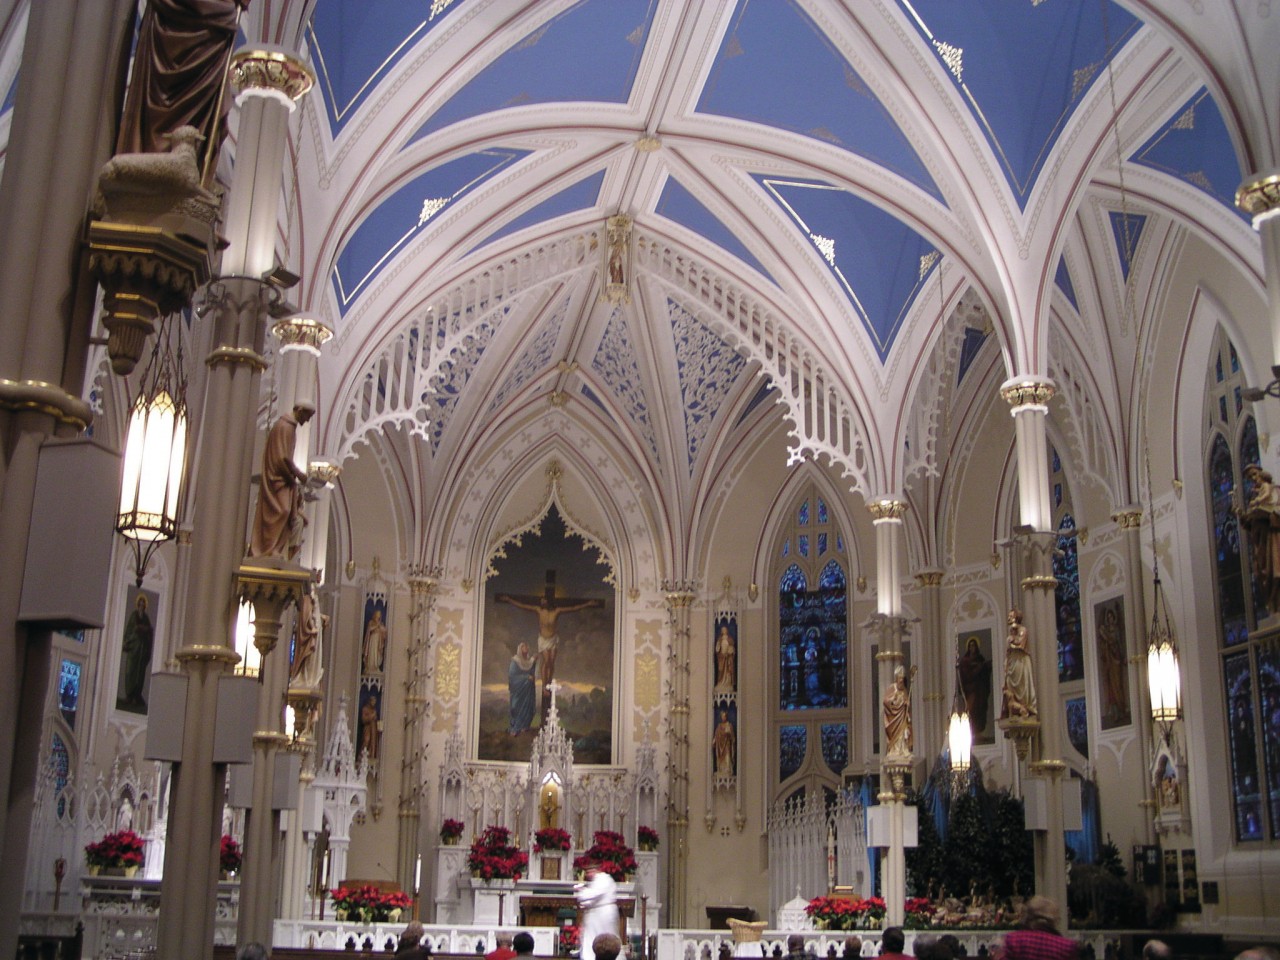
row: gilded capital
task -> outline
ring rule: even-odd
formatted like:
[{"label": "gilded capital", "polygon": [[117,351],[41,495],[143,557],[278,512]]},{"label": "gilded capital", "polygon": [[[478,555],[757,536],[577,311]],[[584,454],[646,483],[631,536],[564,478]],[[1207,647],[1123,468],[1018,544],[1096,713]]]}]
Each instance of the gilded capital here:
[{"label": "gilded capital", "polygon": [[279,339],[284,347],[294,346],[311,348],[317,350],[333,336],[333,332],[330,328],[314,318],[297,315],[284,318],[273,325],[271,329],[274,336]]},{"label": "gilded capital", "polygon": [[294,56],[278,51],[259,49],[251,49],[238,52],[232,58],[230,67],[232,81],[237,94],[242,95],[248,90],[271,91],[282,95],[292,102],[296,102],[311,89],[315,82],[315,76],[310,67]]},{"label": "gilded capital", "polygon": [[872,517],[873,523],[888,520],[902,521],[908,505],[903,501],[888,498],[884,498],[867,503],[867,508]]},{"label": "gilded capital", "polygon": [[1010,406],[1015,414],[1024,407],[1044,407],[1056,392],[1053,384],[1047,381],[1026,379],[1026,380],[1008,382],[1000,388],[1000,395]]},{"label": "gilded capital", "polygon": [[1235,196],[1235,203],[1240,210],[1252,217],[1255,228],[1264,219],[1275,214],[1280,208],[1280,172],[1273,172],[1246,180],[1238,189]]},{"label": "gilded capital", "polygon": [[931,569],[918,572],[913,577],[921,587],[937,587],[942,584],[944,573],[942,570]]},{"label": "gilded capital", "polygon": [[1112,521],[1116,523],[1120,529],[1125,530],[1136,529],[1140,528],[1142,519],[1142,510],[1139,508],[1127,508],[1111,514]]},{"label": "gilded capital", "polygon": [[327,486],[333,484],[341,473],[341,466],[328,461],[319,460],[308,463],[308,478],[316,483]]}]

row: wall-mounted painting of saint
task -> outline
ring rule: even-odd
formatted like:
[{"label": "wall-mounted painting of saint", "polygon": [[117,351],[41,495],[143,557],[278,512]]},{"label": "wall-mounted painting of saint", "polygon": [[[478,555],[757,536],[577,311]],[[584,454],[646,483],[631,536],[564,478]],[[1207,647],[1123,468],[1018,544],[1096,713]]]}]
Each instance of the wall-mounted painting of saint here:
[{"label": "wall-mounted painting of saint", "polygon": [[993,720],[992,682],[991,629],[964,631],[958,635],[958,680],[970,722],[974,744],[990,744],[995,742],[995,726]]},{"label": "wall-mounted painting of saint", "polygon": [[1125,630],[1124,595],[1095,604],[1094,610],[1101,709],[1101,729],[1106,730],[1131,724],[1132,720],[1129,693],[1129,663]]},{"label": "wall-mounted painting of saint", "polygon": [[117,689],[116,710],[146,715],[148,704],[152,655],[155,638],[155,627],[158,609],[158,593],[131,586],[127,596],[128,613],[123,631],[120,667]]},{"label": "wall-mounted painting of saint", "polygon": [[478,759],[526,761],[550,706],[550,683],[556,682],[556,705],[562,724],[573,743],[575,763],[606,764],[612,762],[615,612],[615,593],[598,550],[567,530],[563,518],[553,504],[537,530],[524,534],[519,544],[507,544],[504,556],[492,561],[497,573],[486,583],[480,679]]}]

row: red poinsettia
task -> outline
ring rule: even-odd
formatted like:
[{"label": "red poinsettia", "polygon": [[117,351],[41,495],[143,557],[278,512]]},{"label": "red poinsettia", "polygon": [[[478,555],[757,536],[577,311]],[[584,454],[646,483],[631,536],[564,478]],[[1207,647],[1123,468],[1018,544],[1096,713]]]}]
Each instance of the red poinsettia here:
[{"label": "red poinsettia", "polygon": [[130,829],[105,835],[100,841],[85,845],[86,863],[90,866],[110,868],[142,866],[144,854],[144,843],[141,837]]},{"label": "red poinsettia", "polygon": [[659,835],[656,829],[644,825],[640,825],[637,831],[637,839],[640,849],[646,851],[652,851],[657,849],[659,845]]},{"label": "red poinsettia", "polygon": [[240,845],[232,836],[224,834],[221,838],[220,845],[220,869],[225,872],[231,873],[239,870],[243,860],[242,851]]},{"label": "red poinsettia", "polygon": [[442,841],[449,841],[458,839],[462,835],[464,828],[464,822],[455,819],[447,818],[441,824],[439,835]]},{"label": "red poinsettia", "polygon": [[490,826],[472,843],[468,857],[468,866],[474,876],[487,880],[498,879],[518,879],[528,868],[528,855],[510,843],[511,835],[509,829],[498,826]]},{"label": "red poinsettia", "polygon": [[613,831],[596,831],[594,835],[594,843],[584,854],[574,859],[575,870],[585,870],[588,865],[596,864],[600,870],[608,874],[616,881],[622,881],[637,871],[637,862],[631,847],[627,845],[622,835]]},{"label": "red poinsettia", "polygon": [[534,851],[540,853],[544,851],[566,851],[571,849],[571,835],[565,830],[557,828],[546,828],[535,831]]}]

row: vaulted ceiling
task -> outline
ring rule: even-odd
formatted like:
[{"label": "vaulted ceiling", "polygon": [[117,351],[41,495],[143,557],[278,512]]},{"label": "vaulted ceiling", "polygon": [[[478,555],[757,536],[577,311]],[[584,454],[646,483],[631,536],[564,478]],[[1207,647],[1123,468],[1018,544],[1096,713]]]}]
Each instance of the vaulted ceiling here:
[{"label": "vaulted ceiling", "polygon": [[[302,280],[296,299],[337,333],[322,360],[321,452],[343,459],[370,442],[395,444],[420,474],[436,474],[469,450],[489,422],[550,401],[600,421],[677,500],[693,499],[734,431],[769,405],[791,424],[793,456],[828,456],[866,497],[898,490],[935,457],[936,415],[976,362],[991,385],[1013,375],[1050,375],[1054,325],[1105,346],[1083,359],[1100,415],[1124,422],[1131,361],[1116,358],[1124,279],[1135,272],[1152,282],[1159,268],[1142,254],[1170,230],[1192,230],[1226,251],[1260,285],[1255,235],[1231,202],[1243,175],[1278,161],[1276,28],[1255,3],[1172,0],[569,0],[260,0],[246,13],[246,35],[305,48],[319,78],[295,125],[282,244]],[[605,299],[606,219],[620,213],[633,220],[626,299]]]}]

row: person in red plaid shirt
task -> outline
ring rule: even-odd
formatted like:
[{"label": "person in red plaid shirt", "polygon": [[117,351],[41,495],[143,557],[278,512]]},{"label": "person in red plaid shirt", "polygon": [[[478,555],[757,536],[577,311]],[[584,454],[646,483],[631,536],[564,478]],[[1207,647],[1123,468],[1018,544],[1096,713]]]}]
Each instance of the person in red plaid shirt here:
[{"label": "person in red plaid shirt", "polygon": [[1002,951],[998,954],[999,960],[1077,960],[1079,953],[1079,943],[1058,933],[1059,909],[1055,902],[1045,897],[1035,896],[1025,903],[1023,920],[1019,928],[1006,934]]}]

